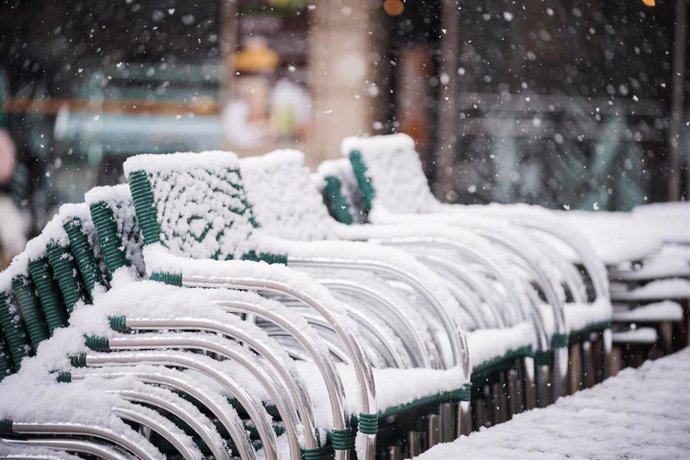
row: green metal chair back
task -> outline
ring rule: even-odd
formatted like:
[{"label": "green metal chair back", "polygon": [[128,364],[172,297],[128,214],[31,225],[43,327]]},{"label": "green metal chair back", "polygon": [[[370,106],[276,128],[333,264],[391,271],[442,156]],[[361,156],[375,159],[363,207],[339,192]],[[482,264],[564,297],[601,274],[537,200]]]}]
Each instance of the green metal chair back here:
[{"label": "green metal chair back", "polygon": [[144,276],[145,271],[142,252],[143,242],[129,188],[125,183],[114,187],[97,187],[89,191],[85,197],[89,207],[91,216],[96,232],[98,243],[110,277],[115,271],[123,267],[131,267],[134,277],[139,278]]},{"label": "green metal chair back", "polygon": [[385,136],[376,136],[368,138],[348,137],[342,142],[342,153],[349,158],[354,173],[363,196],[366,211],[371,212],[376,206],[395,213],[429,213],[439,204],[431,192],[412,139],[403,133]]},{"label": "green metal chair back", "polygon": [[12,367],[15,371],[19,369],[24,358],[30,355],[32,350],[25,324],[20,311],[12,296],[11,276],[4,272],[0,274],[0,328],[4,335],[8,353],[12,362]]},{"label": "green metal chair back", "polygon": [[141,155],[129,158],[124,165],[143,238],[145,245],[159,243],[176,255],[198,259],[228,260],[233,259],[264,261],[271,263],[287,263],[286,256],[261,252],[255,237],[255,230],[258,226],[242,184],[238,161],[235,155],[227,152],[205,152],[196,154],[184,153],[165,155]]}]

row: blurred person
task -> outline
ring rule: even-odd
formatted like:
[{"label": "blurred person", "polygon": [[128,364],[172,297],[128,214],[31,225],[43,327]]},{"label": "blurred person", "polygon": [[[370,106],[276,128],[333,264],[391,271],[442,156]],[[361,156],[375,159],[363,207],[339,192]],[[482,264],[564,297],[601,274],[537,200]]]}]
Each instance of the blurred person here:
[{"label": "blurred person", "polygon": [[26,243],[24,220],[19,210],[13,201],[9,192],[9,186],[15,171],[16,161],[16,149],[7,127],[6,119],[3,112],[3,102],[0,96],[0,270],[8,265],[12,257],[20,252]]}]

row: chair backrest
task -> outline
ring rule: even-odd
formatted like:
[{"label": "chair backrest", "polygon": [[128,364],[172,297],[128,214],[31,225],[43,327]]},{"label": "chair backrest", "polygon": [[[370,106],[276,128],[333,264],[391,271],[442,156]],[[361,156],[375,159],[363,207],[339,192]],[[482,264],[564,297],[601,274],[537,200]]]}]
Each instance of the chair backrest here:
[{"label": "chair backrest", "polygon": [[122,184],[115,186],[95,187],[86,193],[85,200],[89,206],[91,218],[95,227],[99,246],[100,246],[107,269],[111,277],[120,267],[132,267],[131,273],[137,278],[142,277],[145,272],[142,249],[143,242],[128,184]]},{"label": "chair backrest", "polygon": [[364,207],[364,201],[348,158],[323,161],[318,167],[317,174],[320,180],[317,184],[320,189],[324,203],[332,217],[339,222],[347,225],[366,222],[366,213]]},{"label": "chair backrest", "polygon": [[11,374],[14,372],[14,368],[11,356],[10,356],[5,337],[1,327],[0,328],[0,381],[2,381],[6,376]]},{"label": "chair backrest", "polygon": [[335,236],[334,228],[335,222],[331,219],[307,167],[304,161],[304,154],[294,150],[278,150],[263,156],[246,158],[240,161],[241,173],[248,200],[260,227],[272,235],[294,240],[318,240],[331,238]]},{"label": "chair backrest", "polygon": [[425,213],[433,211],[438,204],[430,189],[412,139],[404,134],[367,137],[348,137],[342,141],[342,153],[349,158],[360,189],[364,197],[366,212],[379,209],[395,213]]},{"label": "chair backrest", "polygon": [[[98,282],[100,275],[88,235],[84,234],[83,215],[84,208],[76,205],[67,205],[62,207],[56,216],[47,224],[42,233],[28,242],[24,251],[14,258],[10,266],[0,274],[0,323],[14,368],[18,370],[24,357],[34,352],[40,343],[51,335],[57,329],[66,325],[69,314],[77,302],[84,299],[82,284],[85,284],[84,277],[79,275],[86,269],[90,270],[88,279],[93,282],[92,289]],[[80,257],[87,260],[80,265],[72,252],[73,242],[81,246]]]},{"label": "chair backrest", "polygon": [[23,359],[33,352],[24,321],[20,311],[13,297],[11,265],[4,271],[0,273],[0,327],[4,335],[8,352],[11,358],[14,370],[18,370],[21,366]]},{"label": "chair backrest", "polygon": [[108,289],[107,281],[103,275],[107,270],[99,247],[97,243],[96,232],[90,217],[88,206],[84,203],[77,204],[66,204],[61,206],[58,217],[68,237],[71,252],[74,257],[81,283],[84,287],[85,301],[89,302],[93,300],[94,290],[99,289]]},{"label": "chair backrest", "polygon": [[260,253],[253,231],[258,225],[254,217],[243,187],[237,158],[233,153],[214,151],[215,152],[142,155],[128,158],[124,165],[143,238],[145,245],[160,243],[175,255],[200,259],[226,260],[230,259],[263,260],[270,262],[285,262],[284,256]]}]

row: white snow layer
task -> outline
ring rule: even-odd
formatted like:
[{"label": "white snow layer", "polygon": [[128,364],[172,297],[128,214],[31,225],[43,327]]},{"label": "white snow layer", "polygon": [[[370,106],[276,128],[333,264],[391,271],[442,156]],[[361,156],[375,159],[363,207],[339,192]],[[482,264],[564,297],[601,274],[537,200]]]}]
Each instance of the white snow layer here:
[{"label": "white snow layer", "polygon": [[295,150],[279,150],[263,156],[241,159],[241,171],[245,189],[257,220],[261,227],[272,235],[288,239],[303,240],[313,240],[330,239],[335,237],[334,230],[335,223],[330,217],[320,195],[311,179],[309,170],[304,161],[304,154]]},{"label": "white snow layer", "polygon": [[435,447],[420,456],[419,460],[443,460],[455,458],[488,459],[512,458],[525,459],[613,460],[631,458],[642,460],[661,459],[686,459],[690,457],[690,355],[689,348],[656,361],[648,362],[638,369],[626,369],[616,376],[595,387],[561,399],[554,405],[544,409],[537,409],[518,415],[511,421]]},{"label": "white snow layer", "polygon": [[658,321],[681,321],[683,317],[683,310],[681,305],[676,302],[668,300],[665,300],[660,302],[656,302],[630,309],[624,308],[619,309],[614,307],[613,320],[618,321],[653,322]]},{"label": "white snow layer", "polygon": [[440,204],[431,193],[425,176],[422,172],[422,167],[419,157],[416,153],[414,142],[410,137],[404,134],[395,135],[364,137],[349,137],[344,139],[341,146],[342,153],[346,156],[355,151],[359,152],[366,166],[366,174],[371,181],[375,191],[374,209],[381,207],[391,213],[426,213],[431,212]]},{"label": "white snow layer", "polygon": [[628,291],[612,292],[612,299],[622,301],[638,301],[668,299],[679,299],[690,298],[690,280],[679,278],[674,278],[670,279],[664,279],[650,282],[641,287]]},{"label": "white snow layer", "polygon": [[655,328],[649,327],[641,327],[643,328],[631,329],[626,331],[614,332],[612,336],[613,343],[647,344],[655,344],[658,339],[658,334]]}]

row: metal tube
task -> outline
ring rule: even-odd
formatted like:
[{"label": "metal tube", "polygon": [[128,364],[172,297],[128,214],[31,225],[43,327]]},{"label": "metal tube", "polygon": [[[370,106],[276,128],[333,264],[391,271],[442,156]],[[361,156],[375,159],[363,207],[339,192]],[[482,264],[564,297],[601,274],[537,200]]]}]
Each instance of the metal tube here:
[{"label": "metal tube", "polygon": [[123,418],[149,428],[154,431],[174,446],[176,450],[180,453],[185,460],[201,460],[201,455],[197,456],[195,452],[188,448],[188,444],[182,436],[186,437],[181,430],[177,433],[170,431],[150,414],[146,415],[141,412],[154,412],[149,409],[143,407],[139,407],[135,410],[129,408],[119,407],[113,407],[112,412]]},{"label": "metal tube", "polygon": [[[299,432],[300,418],[297,414],[300,410],[306,410],[311,417],[311,409],[303,407],[307,404],[304,400],[296,399],[292,393],[290,400],[298,407],[294,407],[288,401],[281,385],[255,361],[248,358],[240,347],[233,349],[201,334],[176,335],[160,334],[136,334],[110,338],[110,349],[115,350],[167,349],[193,349],[206,351],[214,353],[237,362],[249,371],[264,387],[270,395],[277,408],[286,427],[290,449],[293,455],[302,455],[297,437]],[[197,328],[191,325],[185,327],[191,320],[151,320],[127,319],[127,327],[134,330]],[[302,422],[305,426],[305,442],[309,445],[309,433],[315,431],[313,420],[311,425],[304,418]],[[285,381],[284,374],[281,370],[283,364],[271,362],[283,379],[289,390],[291,386],[289,381]],[[256,340],[245,341],[249,337],[245,336],[237,339],[244,341],[253,348],[256,346]]]},{"label": "metal tube", "polygon": [[[123,390],[113,391],[124,399],[130,401],[150,404],[162,409],[174,415],[182,420],[200,437],[210,450],[215,459],[230,460],[230,456],[223,445],[220,436],[213,427],[210,420],[198,411],[192,412],[188,410],[182,405],[178,405],[157,395],[158,394],[134,390],[127,389]],[[205,419],[206,423],[201,422]]]},{"label": "metal tube", "polygon": [[[56,423],[27,423],[14,421],[12,428],[13,432],[17,434],[28,435],[45,435],[58,436],[62,435],[71,436],[82,436],[98,438],[112,443],[130,452],[142,460],[157,460],[157,457],[144,449],[138,444],[109,429],[91,425],[86,425],[75,423],[64,424]],[[137,435],[133,430],[131,435],[140,437],[142,443],[149,443],[146,439]]]},{"label": "metal tube", "polygon": [[240,384],[216,369],[215,364],[210,358],[200,355],[191,357],[189,353],[171,351],[161,352],[152,351],[140,352],[128,352],[87,354],[86,361],[87,367],[97,367],[123,365],[149,364],[194,369],[214,380],[228,390],[239,402],[247,412],[254,423],[268,459],[278,459],[277,442],[276,434],[267,419],[268,416],[261,402],[248,393]]},{"label": "metal tube", "polygon": [[395,330],[400,336],[409,354],[414,359],[416,367],[432,367],[429,357],[432,352],[428,349],[423,340],[417,331],[418,326],[413,325],[405,315],[400,314],[400,312],[388,299],[366,285],[351,280],[343,279],[334,279],[317,277],[318,281],[330,289],[336,291],[340,291],[356,295],[360,294],[364,296],[369,300],[374,302],[383,309],[387,320],[396,324]]},{"label": "metal tube", "polygon": [[455,428],[454,405],[449,402],[447,403],[442,403],[439,408],[440,412],[440,436],[441,442],[449,442],[455,439]]},{"label": "metal tube", "polygon": [[[166,386],[188,394],[200,402],[214,415],[229,434],[241,458],[253,459],[257,456],[246,434],[245,427],[236,412],[230,406],[224,407],[220,405],[204,392],[198,390],[193,381],[187,374],[171,369],[163,368],[154,372],[141,370],[140,366],[135,366],[129,369],[125,368],[102,368],[101,370],[87,369],[79,372],[75,370],[72,374],[72,380],[89,377],[104,378],[115,378],[130,375],[134,375],[143,382]],[[220,402],[227,406],[227,401]]]},{"label": "metal tube", "polygon": [[328,393],[334,426],[337,429],[349,428],[349,415],[344,404],[346,396],[342,381],[334,364],[330,357],[326,354],[318,336],[313,337],[305,331],[297,327],[287,318],[274,308],[268,309],[254,303],[235,300],[221,300],[213,302],[228,312],[251,314],[274,323],[287,332],[305,349],[319,370],[322,376]]},{"label": "metal tube", "polygon": [[416,276],[400,268],[378,260],[358,259],[354,261],[345,259],[327,258],[304,258],[291,256],[288,260],[289,265],[297,267],[318,267],[369,271],[384,274],[403,281],[413,289],[426,301],[441,323],[450,343],[451,355],[451,366],[462,366],[465,377],[470,375],[470,360],[465,333],[462,326],[453,320],[442,304]]},{"label": "metal tube", "polygon": [[[13,446],[32,448],[44,447],[64,451],[74,452],[87,455],[92,455],[107,460],[130,460],[130,457],[106,445],[85,440],[73,439],[47,438],[15,439],[3,438],[0,444],[4,443]],[[28,458],[35,459],[35,455],[28,455],[25,457],[15,455],[11,458]]]},{"label": "metal tube", "polygon": [[[287,295],[296,299],[320,313],[332,326],[334,330],[343,342],[352,361],[360,390],[363,413],[370,414],[378,414],[377,410],[375,384],[371,367],[363,350],[351,332],[346,330],[328,308],[308,292],[279,281],[248,277],[183,275],[182,286],[189,287],[230,288],[267,291]],[[367,459],[373,459],[376,451],[376,435],[370,434],[363,436],[365,455]]]}]

